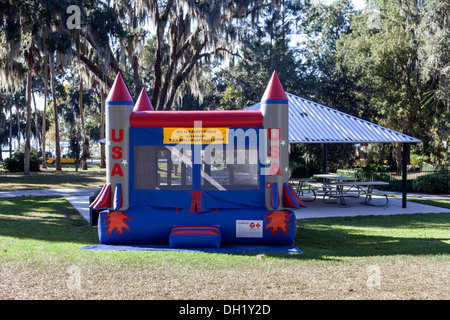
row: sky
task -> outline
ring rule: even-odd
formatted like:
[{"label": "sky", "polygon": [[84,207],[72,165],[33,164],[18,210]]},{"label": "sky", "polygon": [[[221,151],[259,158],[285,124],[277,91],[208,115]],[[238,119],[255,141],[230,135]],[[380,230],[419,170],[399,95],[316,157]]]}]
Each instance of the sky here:
[{"label": "sky", "polygon": [[[359,10],[365,7],[366,3],[365,5],[365,0],[352,0],[353,5],[356,10]],[[335,0],[331,0],[333,1]]]},{"label": "sky", "polygon": [[354,6],[356,10],[361,10],[359,9],[365,8],[363,7],[367,4],[365,4],[365,0],[352,0]]},{"label": "sky", "polygon": [[[360,10],[360,9],[364,8],[366,0],[351,0],[351,3],[352,1],[354,7],[356,10]],[[328,4],[333,2],[336,0],[318,0]]]}]

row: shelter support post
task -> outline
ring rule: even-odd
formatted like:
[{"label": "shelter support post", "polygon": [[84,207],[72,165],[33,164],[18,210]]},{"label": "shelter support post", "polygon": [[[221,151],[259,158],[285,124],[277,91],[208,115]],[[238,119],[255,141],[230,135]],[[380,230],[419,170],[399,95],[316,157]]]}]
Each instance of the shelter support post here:
[{"label": "shelter support post", "polygon": [[407,206],[407,144],[403,142],[402,157],[402,208],[406,208]]}]

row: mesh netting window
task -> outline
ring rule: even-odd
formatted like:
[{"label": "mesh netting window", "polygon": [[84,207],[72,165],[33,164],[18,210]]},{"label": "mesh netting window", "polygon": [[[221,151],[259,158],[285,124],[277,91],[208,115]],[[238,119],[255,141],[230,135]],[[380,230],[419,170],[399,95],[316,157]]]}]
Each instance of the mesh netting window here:
[{"label": "mesh netting window", "polygon": [[206,146],[202,152],[202,168],[201,173],[202,189],[209,190],[237,190],[258,189],[258,162],[257,147],[239,146],[232,150],[219,150],[222,148],[213,148]]},{"label": "mesh netting window", "polygon": [[150,146],[136,146],[134,151],[135,163],[135,189],[153,189],[176,190],[192,190],[192,168],[182,161],[178,161],[172,157],[172,147]]}]

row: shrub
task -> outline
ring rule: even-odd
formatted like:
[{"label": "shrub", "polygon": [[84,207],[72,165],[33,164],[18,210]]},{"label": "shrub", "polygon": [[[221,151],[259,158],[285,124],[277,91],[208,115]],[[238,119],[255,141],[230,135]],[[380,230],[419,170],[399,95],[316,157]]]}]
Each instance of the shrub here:
[{"label": "shrub", "polygon": [[436,194],[442,193],[443,194],[450,194],[450,173],[437,173],[435,174],[431,174],[419,177],[413,181],[413,190],[416,191],[429,193]]},{"label": "shrub", "polygon": [[[24,152],[18,152],[14,153],[11,158],[8,158],[3,161],[3,166],[7,171],[12,172],[23,172],[24,170]],[[34,172],[38,172],[42,160],[39,158],[37,153],[33,151],[30,155],[30,171]]]},{"label": "shrub", "polygon": [[[377,186],[375,187],[380,190],[391,191],[403,192],[403,187],[402,180],[394,180],[389,182],[389,185],[383,185]],[[412,192],[414,191],[413,186],[413,180],[407,180],[407,184],[406,182],[407,188],[407,192]]]},{"label": "shrub", "polygon": [[382,164],[371,163],[367,165],[367,166],[363,168],[364,171],[379,172],[386,172],[388,170],[389,166],[382,165]]},{"label": "shrub", "polygon": [[308,168],[310,176],[321,173],[323,169],[323,165],[315,162],[307,162],[306,165]]},{"label": "shrub", "polygon": [[308,178],[310,177],[310,173],[308,167],[305,165],[299,163],[295,163],[295,166],[293,171],[291,175],[292,178]]}]

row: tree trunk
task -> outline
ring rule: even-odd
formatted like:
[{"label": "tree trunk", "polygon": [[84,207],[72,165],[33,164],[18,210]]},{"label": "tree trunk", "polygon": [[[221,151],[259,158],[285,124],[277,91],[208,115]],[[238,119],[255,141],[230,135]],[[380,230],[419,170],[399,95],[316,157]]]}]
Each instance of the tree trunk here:
[{"label": "tree trunk", "polygon": [[139,61],[137,56],[133,56],[132,63],[133,70],[134,84],[135,91],[136,97],[138,97],[143,86],[142,85],[139,74]]},{"label": "tree trunk", "polygon": [[48,75],[47,62],[47,58],[45,58],[44,65],[44,80],[43,78],[44,84],[44,107],[43,111],[42,130],[42,160],[43,158],[42,168],[47,169],[46,147],[46,107],[47,103],[48,85]]},{"label": "tree trunk", "polygon": [[56,101],[56,96],[54,80],[55,78],[55,74],[54,57],[50,58],[51,80],[51,86],[53,102],[54,113],[55,139],[55,146],[56,160],[55,162],[57,171],[61,171],[61,156],[60,143],[59,128],[58,113]]},{"label": "tree trunk", "polygon": [[159,22],[158,24],[157,30],[156,45],[156,56],[154,66],[154,77],[155,77],[153,94],[151,102],[152,105],[155,106],[156,110],[158,109],[158,104],[161,85],[162,69],[161,71],[162,58],[161,51],[162,41],[162,37]]},{"label": "tree trunk", "polygon": [[167,101],[160,101],[161,105],[163,106],[162,110],[171,110],[175,95],[178,89],[189,74],[195,65],[204,55],[200,54],[205,46],[206,42],[204,42],[197,45],[194,55],[189,63],[186,62],[181,69],[175,76],[171,84],[171,87],[167,89],[170,93],[168,95]]},{"label": "tree trunk", "polygon": [[[101,115],[100,134],[100,138],[103,139],[105,138],[104,117],[105,107],[105,101],[103,85],[101,85]],[[105,168],[106,167],[105,156],[105,144],[101,144],[101,151],[100,166],[101,168]]]},{"label": "tree trunk", "polygon": [[38,116],[37,108],[36,103],[34,91],[32,91],[32,96],[34,105],[35,117],[35,134],[36,146],[36,150],[39,150],[39,146],[41,145],[41,139],[39,133]]},{"label": "tree trunk", "polygon": [[20,147],[20,130],[21,132],[20,125],[20,105],[18,104],[16,104],[17,118],[18,123],[17,126],[18,130],[17,139],[18,142],[17,147],[18,150]]},{"label": "tree trunk", "polygon": [[[0,143],[0,161],[3,162],[3,156],[2,143]],[[0,123],[2,123],[3,122],[5,126],[6,124],[6,115],[5,117],[5,121],[3,121],[5,122],[1,121],[1,116],[2,116],[0,112]],[[6,129],[6,128],[7,127],[3,128]]]},{"label": "tree trunk", "polygon": [[82,128],[82,133],[81,131],[82,139],[82,158],[81,156],[82,162],[82,170],[87,170],[87,161],[86,157],[88,153],[88,140],[86,136],[85,129],[84,119],[83,102],[82,96],[83,94],[83,82],[81,78],[80,77],[80,82],[79,103],[80,113]]},{"label": "tree trunk", "polygon": [[26,101],[26,139],[25,143],[24,162],[24,175],[30,175],[30,165],[31,159],[30,155],[31,151],[30,141],[31,131],[31,97],[32,75],[32,71],[30,67],[27,73]]},{"label": "tree trunk", "polygon": [[10,109],[10,115],[9,134],[9,156],[11,159],[12,155],[12,128],[13,128],[12,105],[13,104],[11,100],[10,102],[10,106],[9,111]]}]

